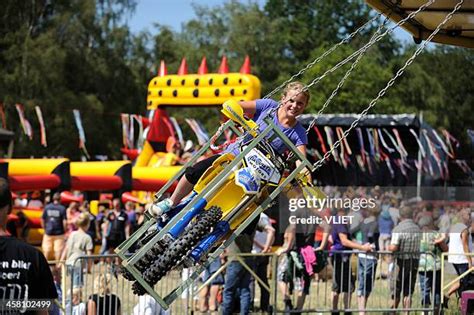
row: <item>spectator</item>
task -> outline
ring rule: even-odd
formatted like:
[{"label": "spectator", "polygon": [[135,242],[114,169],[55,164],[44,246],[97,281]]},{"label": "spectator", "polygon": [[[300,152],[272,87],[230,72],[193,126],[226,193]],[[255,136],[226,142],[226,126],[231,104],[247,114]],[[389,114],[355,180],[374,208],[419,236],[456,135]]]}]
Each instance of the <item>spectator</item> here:
[{"label": "spectator", "polygon": [[27,207],[30,208],[42,208],[44,204],[43,203],[41,200],[41,192],[36,190],[35,192],[34,190],[31,196],[31,200],[28,203]]},{"label": "spectator", "polygon": [[418,272],[420,280],[420,288],[422,300],[421,303],[423,308],[428,308],[431,304],[432,288],[434,288],[434,304],[436,309],[435,314],[438,314],[441,300],[441,251],[448,249],[444,243],[445,236],[434,229],[434,220],[429,216],[422,216],[418,223],[423,232],[420,247],[421,254]]},{"label": "spectator", "polygon": [[391,234],[394,226],[394,222],[390,213],[391,204],[390,203],[390,196],[385,196],[380,206],[381,211],[378,217],[378,227],[380,235],[379,236],[379,251],[387,251],[390,243],[391,238]]},{"label": "spectator", "polygon": [[102,203],[99,203],[98,208],[98,213],[96,217],[96,228],[98,231],[98,237],[101,242],[101,247],[99,253],[102,255],[106,254],[108,249],[107,248],[107,238],[108,234],[107,231],[107,227],[106,220],[107,222],[108,209],[106,208],[106,204]]},{"label": "spectator", "polygon": [[[253,242],[252,253],[261,254],[270,253],[272,250],[272,246],[275,239],[275,230],[270,223],[270,219],[263,211],[260,215],[255,236]],[[259,279],[258,283],[260,288],[260,308],[262,312],[268,312],[270,294],[263,284],[269,287],[268,280],[268,272],[269,256],[254,256],[253,269]],[[253,298],[255,295],[255,280],[252,276],[251,289],[251,300],[253,305]]]},{"label": "spectator", "polygon": [[[378,217],[379,243],[379,250],[383,252],[388,252],[391,239],[391,234],[395,224],[390,211],[392,204],[391,200],[389,195],[385,195],[380,206],[381,211]],[[381,261],[380,272],[381,278],[386,278],[390,272],[387,272],[390,267],[386,269],[384,267],[384,262],[388,264],[388,266],[392,266],[392,260],[390,255],[381,255]]]},{"label": "spectator", "polygon": [[98,238],[98,230],[96,222],[96,216],[91,213],[90,210],[90,206],[89,204],[86,200],[79,208],[82,214],[86,214],[89,218],[89,222],[90,222],[89,226],[86,232],[91,238],[95,244]]},{"label": "spectator", "polygon": [[137,230],[142,226],[145,221],[145,205],[143,204],[138,204],[136,210],[136,216],[137,220],[136,221],[136,228]]},{"label": "spectator", "polygon": [[82,300],[82,288],[81,288],[75,287],[77,288],[73,288],[72,295],[72,311],[71,315],[85,315],[86,313],[86,306],[84,302]]},{"label": "spectator", "polygon": [[[83,287],[83,269],[84,267],[83,260],[78,260],[77,258],[82,255],[92,255],[93,247],[93,240],[87,233],[90,223],[89,217],[87,213],[82,213],[75,222],[79,229],[73,232],[69,235],[68,240],[62,255],[61,260],[62,261],[66,260],[66,264],[69,272],[72,272],[73,278],[73,287]],[[90,270],[92,262],[88,261],[88,269]]]},{"label": "spectator", "polygon": [[21,240],[25,242],[28,242],[28,237],[30,229],[29,222],[29,221],[25,213],[20,209],[16,214],[18,217],[18,226],[16,226],[20,229],[20,233],[19,235]]},{"label": "spectator", "polygon": [[169,310],[165,310],[157,303],[155,299],[148,294],[146,294],[141,296],[140,295],[138,303],[134,306],[132,315],[170,315],[170,311]]},{"label": "spectator", "polygon": [[66,210],[67,218],[67,233],[68,235],[74,231],[77,230],[76,221],[77,217],[82,213],[79,209],[79,205],[78,203],[73,201],[74,202],[71,202]]},{"label": "spectator", "polygon": [[[284,297],[285,311],[289,311],[293,309],[291,298],[289,293],[293,283],[292,271],[288,270],[288,256],[286,255],[281,258],[278,265],[277,275],[278,286]],[[288,253],[293,244],[295,236],[295,226],[290,224],[285,230],[284,237],[284,242],[282,246],[276,250],[275,254],[278,256]]]},{"label": "spectator", "polygon": [[393,230],[391,243],[389,247],[390,251],[397,253],[395,257],[396,261],[395,284],[392,280],[392,295],[391,308],[398,308],[400,301],[400,296],[403,290],[403,308],[411,308],[412,295],[414,290],[418,268],[421,237],[421,229],[413,222],[413,212],[410,207],[405,206],[400,209],[400,222]]},{"label": "spectator", "polygon": [[[208,311],[213,312],[217,311],[218,307],[218,303],[217,298],[219,291],[221,287],[224,283],[224,277],[222,273],[220,273],[212,280],[209,285],[205,286],[199,293],[199,309],[201,313],[205,313]],[[200,280],[204,283],[209,280],[209,278],[221,268],[221,258],[217,258],[204,270],[200,278]]]},{"label": "spectator", "polygon": [[[251,276],[247,269],[236,259],[230,262],[227,267],[226,272],[223,296],[222,311],[223,315],[229,315],[234,313],[234,306],[237,297],[240,306],[240,314],[249,314],[250,310],[251,295],[250,294],[250,280]],[[252,222],[231,244],[227,249],[227,254],[235,255],[241,253],[250,253],[252,248],[253,239],[256,223]],[[246,266],[251,266],[251,259],[242,257]],[[239,300],[237,295],[238,293],[240,298]]]},{"label": "spectator", "polygon": [[[331,237],[333,244],[331,251],[336,251],[331,254],[331,260],[333,267],[332,301],[332,308],[334,313],[338,313],[339,294],[343,292],[343,298],[344,308],[348,309],[350,305],[351,295],[354,290],[354,280],[351,269],[350,260],[350,254],[340,252],[346,250],[355,249],[367,252],[372,251],[372,246],[368,243],[362,245],[350,239],[349,224],[338,223],[332,225],[331,233]],[[342,208],[337,211],[336,223],[340,220],[340,217],[346,217],[346,211]]]},{"label": "spectator", "polygon": [[48,260],[59,260],[65,244],[65,235],[67,220],[66,211],[65,207],[60,204],[60,194],[56,192],[53,196],[53,202],[47,205],[44,209],[41,220],[41,225],[44,230],[44,233],[42,243],[42,249],[44,254]]},{"label": "spectator", "polygon": [[[473,266],[473,257],[465,254],[473,253],[473,248],[472,239],[469,231],[471,223],[471,214],[469,208],[463,208],[458,214],[459,222],[451,227],[449,233],[449,251],[448,262],[452,263],[458,276],[464,273]],[[459,290],[461,292],[464,288],[465,283],[467,283],[467,277],[463,277],[460,282],[451,287],[448,293],[448,298],[454,293]]]},{"label": "spectator", "polygon": [[[359,285],[357,293],[358,298],[359,314],[364,315],[367,302],[373,288],[377,266],[377,257],[373,255],[364,253],[360,253],[358,256],[358,273]],[[364,218],[360,226],[361,237],[360,244],[370,244],[374,250],[376,241],[375,237],[378,227],[376,216],[378,213],[378,208],[374,207],[360,212],[363,214]]]},{"label": "spectator", "polygon": [[[288,232],[293,234],[290,238],[294,240],[287,253],[288,264],[287,268],[290,282],[289,294],[292,294],[293,286],[298,292],[296,306],[293,310],[299,310],[303,309],[306,297],[309,293],[312,277],[315,273],[315,269],[316,258],[314,250],[314,237],[316,230],[316,225],[312,224],[301,224],[290,230]],[[302,208],[295,215],[304,219],[309,218],[314,215],[313,211],[307,208]]]},{"label": "spectator", "polygon": [[125,203],[125,210],[130,227],[130,234],[132,234],[137,228],[137,215],[136,215],[134,203],[130,201],[129,201]]},{"label": "spectator", "polygon": [[422,211],[418,212],[418,213],[415,219],[415,223],[419,224],[420,219],[423,217],[427,217],[434,218],[434,209],[432,204],[430,203],[428,203],[423,209]]},{"label": "spectator", "polygon": [[121,302],[118,296],[110,292],[110,286],[111,278],[110,274],[99,274],[94,281],[94,289],[96,293],[92,294],[89,298],[87,304],[87,315],[121,315]]},{"label": "spectator", "polygon": [[[50,270],[52,274],[55,287],[58,297],[58,301],[61,301],[62,299],[61,277],[60,269],[59,269],[54,265],[50,265]],[[49,309],[49,315],[60,315],[61,313],[60,309],[57,303],[53,303],[55,304]]]},{"label": "spectator", "polygon": [[[40,299],[45,299],[52,300],[58,298],[52,274],[45,258],[37,249],[19,240],[8,235],[6,229],[7,217],[12,209],[12,198],[8,183],[5,179],[1,178],[0,181],[0,241],[1,267],[0,288],[4,297],[12,297],[19,300]],[[35,311],[37,312],[27,311],[23,314],[31,314],[48,315],[48,310]]]},{"label": "spectator", "polygon": [[128,217],[125,211],[121,209],[120,204],[119,198],[113,198],[113,209],[108,214],[106,223],[107,239],[107,247],[110,254],[114,254],[114,249],[118,247],[122,242],[130,236],[130,224],[128,220]]},{"label": "spectator", "polygon": [[445,234],[445,236],[447,236],[450,230],[451,224],[452,211],[452,207],[446,205],[444,213],[441,215],[438,221],[439,232]]}]

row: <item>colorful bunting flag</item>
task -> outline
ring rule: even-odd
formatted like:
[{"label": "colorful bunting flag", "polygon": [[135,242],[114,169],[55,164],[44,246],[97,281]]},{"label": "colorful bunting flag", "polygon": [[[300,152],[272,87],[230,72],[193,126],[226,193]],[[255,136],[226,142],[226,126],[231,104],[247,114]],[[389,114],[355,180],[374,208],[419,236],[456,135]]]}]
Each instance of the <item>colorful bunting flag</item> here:
[{"label": "colorful bunting flag", "polygon": [[24,112],[24,108],[22,104],[16,104],[15,106],[19,116],[20,122],[21,125],[25,135],[31,140],[33,139],[33,136],[31,124],[29,122],[26,118]]},{"label": "colorful bunting flag", "polygon": [[40,143],[45,147],[47,147],[46,130],[44,121],[41,109],[39,106],[35,106],[35,109],[37,117],[39,122],[40,128]]},{"label": "colorful bunting flag", "polygon": [[87,158],[90,159],[90,157],[87,151],[86,146],[86,142],[85,133],[82,124],[81,118],[80,111],[74,108],[73,113],[74,117],[76,126],[78,130],[79,136],[79,147]]}]

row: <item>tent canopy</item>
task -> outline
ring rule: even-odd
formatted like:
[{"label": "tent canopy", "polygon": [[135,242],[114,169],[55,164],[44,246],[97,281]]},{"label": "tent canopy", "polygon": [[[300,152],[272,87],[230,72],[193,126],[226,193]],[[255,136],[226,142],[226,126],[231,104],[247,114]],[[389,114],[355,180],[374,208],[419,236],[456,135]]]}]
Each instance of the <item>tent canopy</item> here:
[{"label": "tent canopy", "polygon": [[[474,48],[474,0],[465,0],[462,6],[445,25],[441,28],[439,33],[433,38],[433,42],[464,47]],[[423,40],[427,38],[453,9],[460,0],[438,0],[419,13],[412,19],[407,21],[402,27],[407,31],[411,33],[416,41]],[[427,0],[401,0],[395,1],[391,0],[365,0],[368,4],[378,11],[389,17],[394,23],[398,22],[427,2]]]}]

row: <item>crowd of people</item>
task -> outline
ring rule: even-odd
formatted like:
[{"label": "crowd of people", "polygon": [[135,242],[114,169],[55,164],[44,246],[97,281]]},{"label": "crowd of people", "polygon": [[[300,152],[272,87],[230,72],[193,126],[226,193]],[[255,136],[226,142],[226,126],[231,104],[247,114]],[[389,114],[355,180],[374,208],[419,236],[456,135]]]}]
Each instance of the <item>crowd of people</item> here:
[{"label": "crowd of people", "polygon": [[[448,262],[452,264],[458,276],[474,266],[472,239],[474,235],[474,212],[469,204],[445,203],[434,204],[422,201],[418,198],[407,198],[399,191],[390,190],[384,192],[380,188],[352,187],[345,188],[325,187],[325,192],[332,198],[374,198],[375,206],[355,210],[343,207],[337,208],[318,209],[317,214],[323,217],[352,217],[349,224],[335,218],[334,224],[304,225],[289,224],[284,231],[283,244],[274,251],[280,257],[277,273],[278,285],[286,310],[298,311],[304,309],[305,299],[310,294],[311,280],[325,278],[323,270],[329,270],[332,281],[332,308],[334,314],[350,309],[358,309],[360,314],[364,314],[370,295],[381,283],[376,279],[386,279],[390,288],[390,303],[387,308],[395,309],[401,307],[409,310],[413,305],[413,296],[416,286],[419,286],[420,298],[419,305],[426,310],[433,306],[439,313],[441,305],[441,253],[448,252]],[[234,259],[227,268],[224,278],[217,278],[210,282],[210,290],[201,291],[201,295],[211,300],[199,304],[201,311],[219,309],[215,293],[222,287],[222,300],[220,308],[225,315],[238,311],[245,315],[251,310],[268,311],[270,306],[268,302],[268,289],[264,284],[268,283],[269,265],[267,256],[258,256],[251,258],[245,256],[244,265]],[[274,226],[268,223],[261,226],[262,222],[269,222],[266,215],[262,214],[253,241],[253,250],[250,249],[249,236],[254,234],[244,232],[228,250],[228,254],[257,252],[259,247],[266,253],[275,236]],[[451,287],[444,297],[444,306],[448,305],[450,296],[474,287],[474,272]],[[249,294],[253,277],[247,266],[257,274],[261,294],[259,307],[253,304],[253,296]],[[354,291],[357,298],[357,307],[350,304]],[[210,268],[217,271],[221,262],[214,262],[218,265]],[[291,298],[295,291],[296,301]],[[306,215],[315,214],[310,210]],[[203,280],[209,277],[207,272]]]},{"label": "crowd of people", "polygon": [[[265,311],[271,310],[269,286],[270,256],[262,255],[243,257],[243,265],[239,260],[230,258],[233,254],[246,253],[264,254],[275,252],[280,258],[276,273],[279,289],[286,309],[296,311],[303,309],[313,280],[324,279],[321,270],[332,270],[332,306],[334,313],[351,308],[352,294],[356,293],[358,310],[363,314],[371,294],[377,288],[378,278],[390,280],[391,300],[390,308],[404,307],[410,309],[415,285],[419,286],[421,305],[425,307],[441,305],[441,252],[449,252],[448,260],[459,276],[469,270],[474,264],[474,257],[466,254],[473,253],[472,238],[474,234],[473,211],[469,206],[446,203],[433,204],[413,198],[408,200],[400,191],[383,191],[379,188],[351,187],[345,188],[325,187],[324,191],[329,198],[375,198],[375,206],[356,210],[345,207],[320,209],[316,213],[322,217],[352,217],[349,224],[339,220],[333,221],[339,223],[301,226],[290,224],[283,231],[283,245],[275,246],[276,230],[282,226],[262,212],[259,220],[242,233],[220,258],[213,262],[201,276],[200,282],[210,282],[199,294],[198,309],[202,312],[219,312],[231,314],[237,311],[243,314],[258,310]],[[45,202],[42,223],[45,233],[41,247],[47,260],[65,263],[67,271],[72,278],[73,294],[67,299],[73,314],[121,314],[120,297],[110,292],[110,276],[117,273],[113,269],[96,277],[93,284],[97,292],[83,301],[84,275],[91,270],[92,265],[76,258],[82,255],[91,255],[96,247],[101,254],[112,254],[114,249],[144,222],[145,205],[128,202],[124,204],[117,198],[99,203],[98,215],[91,214],[88,202],[61,204],[60,197],[56,192]],[[444,298],[446,304],[452,296],[473,285],[473,277],[467,276],[449,289]],[[140,314],[140,308],[152,308],[159,312],[164,312],[149,295],[140,298],[135,314]],[[56,294],[61,294],[56,266],[50,269]],[[232,260],[225,269],[221,268],[228,258]],[[292,300],[294,290],[298,299]],[[212,276],[219,269],[221,274]],[[258,285],[260,296],[256,295]]]}]

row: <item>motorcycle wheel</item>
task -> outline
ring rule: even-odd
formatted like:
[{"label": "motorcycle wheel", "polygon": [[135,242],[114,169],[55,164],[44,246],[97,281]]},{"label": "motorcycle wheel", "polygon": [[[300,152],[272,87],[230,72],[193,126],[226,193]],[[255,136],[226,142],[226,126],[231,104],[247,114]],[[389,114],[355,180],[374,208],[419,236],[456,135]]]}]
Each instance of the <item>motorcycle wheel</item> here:
[{"label": "motorcycle wheel", "polygon": [[[144,280],[151,285],[154,285],[172,269],[180,264],[182,260],[194,246],[196,246],[201,239],[211,231],[219,221],[221,219],[222,213],[220,208],[214,206],[200,214],[196,219],[177,240],[174,241],[162,256],[157,259],[154,264],[143,273]],[[140,295],[141,292],[145,293],[143,289],[139,283],[135,283],[133,287],[136,294]]]}]

